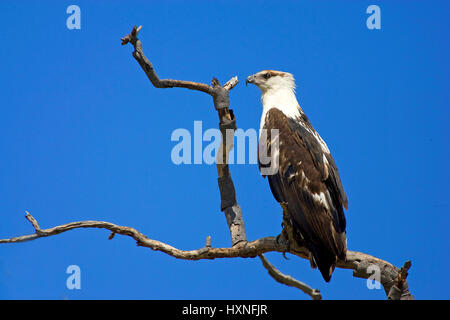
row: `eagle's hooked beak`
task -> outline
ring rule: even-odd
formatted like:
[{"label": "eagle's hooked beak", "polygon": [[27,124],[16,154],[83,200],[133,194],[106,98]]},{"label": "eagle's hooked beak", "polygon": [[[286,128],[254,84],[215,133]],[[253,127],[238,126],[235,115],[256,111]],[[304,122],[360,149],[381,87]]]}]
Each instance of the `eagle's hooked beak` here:
[{"label": "eagle's hooked beak", "polygon": [[255,75],[250,75],[252,76],[247,77],[246,81],[246,85],[247,87],[248,83],[252,83],[252,85],[255,81]]}]

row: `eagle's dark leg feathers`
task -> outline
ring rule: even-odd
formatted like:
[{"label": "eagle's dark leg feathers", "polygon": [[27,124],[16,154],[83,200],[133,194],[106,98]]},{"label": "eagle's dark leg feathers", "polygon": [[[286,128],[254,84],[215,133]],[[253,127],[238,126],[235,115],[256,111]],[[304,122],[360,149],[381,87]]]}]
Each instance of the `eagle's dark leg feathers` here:
[{"label": "eagle's dark leg feathers", "polygon": [[[292,220],[289,213],[288,208],[288,202],[279,202],[283,210],[283,220],[281,224],[282,228],[281,234],[277,236],[277,242],[282,243],[287,245],[287,251],[300,247],[305,247],[304,241],[302,235],[294,232]],[[310,259],[309,259],[312,269],[318,268],[310,252]],[[288,260],[286,256],[286,252],[283,252],[283,257]],[[303,249],[298,251],[304,251]]]},{"label": "eagle's dark leg feathers", "polygon": [[290,246],[291,242],[289,234],[292,234],[292,223],[291,223],[287,208],[287,202],[281,202],[280,204],[283,210],[283,220],[281,224],[282,228],[281,234],[277,236],[277,241],[281,243],[286,244],[287,248],[285,252],[283,252],[283,256],[287,261],[288,259],[286,256],[286,252],[290,250]]}]

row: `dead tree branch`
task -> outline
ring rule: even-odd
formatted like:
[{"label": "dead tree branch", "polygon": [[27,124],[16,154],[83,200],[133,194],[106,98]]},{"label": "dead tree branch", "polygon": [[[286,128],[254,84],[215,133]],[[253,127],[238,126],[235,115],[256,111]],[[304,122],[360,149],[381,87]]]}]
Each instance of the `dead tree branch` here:
[{"label": "dead tree branch", "polygon": [[260,260],[262,261],[263,265],[268,271],[271,276],[277,281],[288,286],[295,287],[301,290],[305,293],[309,295],[313,300],[321,300],[322,298],[320,291],[316,289],[311,288],[306,284],[295,279],[290,276],[286,275],[282,273],[271,264],[269,262],[264,255],[259,255]]},{"label": "dead tree branch", "polygon": [[189,81],[176,80],[168,79],[160,79],[156,73],[152,64],[146,57],[143,52],[141,43],[137,36],[142,27],[143,26],[138,27],[134,26],[131,33],[121,39],[123,46],[130,42],[134,46],[135,50],[133,53],[134,58],[136,59],[142,68],[153,85],[157,88],[170,88],[177,87],[200,91],[213,95],[213,88],[210,86],[202,83],[198,83]]},{"label": "dead tree branch", "polygon": [[[74,222],[46,229],[36,228],[38,225],[36,219],[27,212],[26,219],[32,224],[35,229],[35,233],[6,239],[0,239],[0,244],[25,242],[51,236],[57,235],[74,229],[85,228],[95,228],[108,230],[113,234],[118,234],[131,237],[135,240],[138,246],[150,248],[155,251],[159,251],[178,259],[189,260],[195,260],[225,258],[254,258],[268,252],[290,253],[301,258],[308,259],[309,253],[305,247],[303,251],[290,249],[288,245],[278,241],[276,237],[268,237],[262,238],[240,245],[229,248],[217,248],[211,247],[210,243],[207,239],[205,247],[193,250],[182,250],[156,240],[151,239],[137,230],[131,227],[121,226],[108,222],[100,221],[86,221]],[[391,299],[412,299],[413,297],[409,291],[407,281],[404,281],[401,289],[397,288],[398,282],[398,276],[401,270],[389,263],[378,258],[363,253],[352,251],[347,251],[347,257],[346,261],[339,261],[337,265],[338,268],[353,270],[353,276],[366,279],[372,275],[367,268],[375,266],[381,271],[381,283],[385,290],[388,295],[395,286],[391,294]]]}]

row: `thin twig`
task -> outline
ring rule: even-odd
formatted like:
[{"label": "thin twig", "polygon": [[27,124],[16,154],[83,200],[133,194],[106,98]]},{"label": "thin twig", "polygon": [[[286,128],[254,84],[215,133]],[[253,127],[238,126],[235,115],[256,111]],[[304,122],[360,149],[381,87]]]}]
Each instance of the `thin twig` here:
[{"label": "thin twig", "polygon": [[309,296],[314,300],[321,300],[322,298],[320,291],[318,289],[314,289],[302,282],[297,280],[290,276],[284,274],[277,269],[271,264],[269,262],[263,254],[259,255],[259,257],[262,262],[263,266],[267,269],[269,274],[277,281],[288,286],[295,287],[299,289]]}]

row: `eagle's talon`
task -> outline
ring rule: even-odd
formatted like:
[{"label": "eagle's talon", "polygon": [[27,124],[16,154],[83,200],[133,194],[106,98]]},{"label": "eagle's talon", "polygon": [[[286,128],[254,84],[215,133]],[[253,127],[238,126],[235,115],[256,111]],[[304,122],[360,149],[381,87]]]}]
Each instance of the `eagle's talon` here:
[{"label": "eagle's talon", "polygon": [[276,238],[277,243],[282,245],[286,246],[286,248],[282,253],[283,257],[287,260],[289,260],[290,259],[286,257],[286,253],[290,251],[290,243],[285,234],[283,229],[282,231]]},{"label": "eagle's talon", "polygon": [[289,241],[284,231],[284,228],[281,233],[276,237],[276,242],[279,244],[287,246],[289,245]]},{"label": "eagle's talon", "polygon": [[281,239],[282,235],[281,232],[278,236],[277,234],[276,240],[277,244],[282,244]]}]

